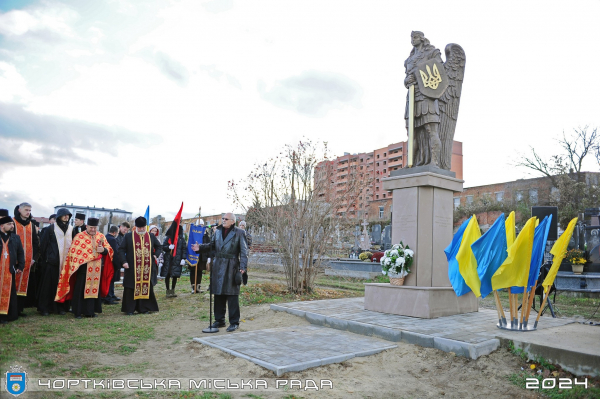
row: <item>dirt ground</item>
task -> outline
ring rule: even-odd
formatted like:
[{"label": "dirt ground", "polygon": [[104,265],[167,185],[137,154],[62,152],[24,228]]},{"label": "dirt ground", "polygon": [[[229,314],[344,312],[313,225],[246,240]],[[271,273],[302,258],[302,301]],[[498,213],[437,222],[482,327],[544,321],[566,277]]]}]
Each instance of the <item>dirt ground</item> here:
[{"label": "dirt ground", "polygon": [[[248,397],[252,394],[264,398],[302,397],[351,398],[421,398],[435,397],[462,398],[499,398],[509,396],[513,398],[537,398],[537,394],[525,391],[508,382],[507,376],[520,370],[518,360],[505,349],[473,361],[434,349],[399,343],[397,348],[367,357],[355,358],[340,364],[334,364],[287,374],[278,378],[274,373],[248,361],[234,357],[216,349],[192,342],[191,338],[202,335],[201,330],[209,324],[181,315],[178,319],[155,325],[157,339],[146,341],[133,355],[123,356],[96,354],[94,364],[111,366],[146,362],[150,365],[143,373],[145,378],[229,379],[233,383],[255,379],[267,380],[269,389],[214,391],[230,393],[234,398]],[[289,314],[271,311],[268,304],[242,307],[243,323],[235,334],[267,328],[308,325],[306,320]],[[326,388],[318,391],[304,389],[307,380],[321,381],[325,379],[332,381],[333,389]],[[300,380],[303,385],[302,389],[275,389],[277,379]],[[110,377],[115,378],[140,378],[139,372]],[[231,334],[222,329],[218,334]],[[148,317],[150,322],[153,315],[135,317]]]}]

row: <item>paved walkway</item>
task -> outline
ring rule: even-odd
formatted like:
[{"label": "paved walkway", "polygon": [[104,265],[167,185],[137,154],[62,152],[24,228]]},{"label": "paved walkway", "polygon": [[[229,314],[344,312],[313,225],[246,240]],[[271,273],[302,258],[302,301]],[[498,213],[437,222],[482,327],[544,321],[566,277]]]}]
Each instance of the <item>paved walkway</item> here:
[{"label": "paved walkway", "polygon": [[[304,317],[313,324],[380,338],[395,342],[402,341],[426,347],[432,347],[474,359],[492,352],[498,348],[503,341],[512,340],[517,347],[521,348],[533,358],[540,356],[578,375],[600,375],[600,327],[582,325],[570,319],[545,317],[541,317],[536,331],[518,332],[501,330],[496,327],[497,315],[496,310],[480,308],[478,312],[430,319],[423,319],[369,311],[364,309],[364,297],[329,300],[299,302],[271,305],[271,309]],[[535,320],[536,314],[532,313],[530,321]]]},{"label": "paved walkway", "polygon": [[194,341],[220,349],[235,356],[245,359],[273,371],[279,376],[287,372],[304,370],[308,368],[334,363],[338,363],[352,358],[371,355],[398,346],[383,340],[335,330],[319,326],[299,326],[269,329],[203,338],[194,338]]},{"label": "paved walkway", "polygon": [[288,371],[299,371],[312,367],[344,361],[356,356],[365,356],[395,347],[391,342],[404,342],[438,349],[474,359],[495,351],[503,341],[510,340],[533,358],[540,356],[578,375],[600,375],[600,327],[582,325],[569,319],[541,317],[537,331],[519,332],[501,330],[496,327],[497,315],[495,310],[481,309],[477,312],[431,319],[425,319],[388,314],[364,310],[364,298],[345,298],[330,300],[296,302],[270,305],[272,310],[285,312],[304,318],[311,322],[311,326],[278,328],[203,338],[194,338],[194,341],[220,349],[226,352],[253,362],[275,372],[279,376]]}]

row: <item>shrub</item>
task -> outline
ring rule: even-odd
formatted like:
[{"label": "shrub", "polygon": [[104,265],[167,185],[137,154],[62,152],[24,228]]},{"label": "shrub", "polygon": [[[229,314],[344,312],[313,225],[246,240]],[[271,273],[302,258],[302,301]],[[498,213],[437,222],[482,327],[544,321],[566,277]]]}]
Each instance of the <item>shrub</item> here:
[{"label": "shrub", "polygon": [[365,251],[367,252],[363,252],[359,255],[359,259],[363,261],[370,261],[373,255],[371,252]]}]

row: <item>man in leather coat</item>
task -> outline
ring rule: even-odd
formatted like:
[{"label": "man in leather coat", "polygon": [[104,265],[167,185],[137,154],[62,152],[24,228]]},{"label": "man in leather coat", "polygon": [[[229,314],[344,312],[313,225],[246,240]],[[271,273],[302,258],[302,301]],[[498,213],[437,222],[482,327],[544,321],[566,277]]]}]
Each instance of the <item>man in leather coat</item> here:
[{"label": "man in leather coat", "polygon": [[225,321],[226,305],[229,309],[229,319],[230,325],[227,329],[228,333],[238,329],[240,320],[239,297],[241,281],[236,281],[236,272],[246,273],[248,260],[247,254],[248,250],[244,230],[235,226],[236,218],[233,213],[226,213],[222,219],[222,225],[218,227],[216,232],[212,237],[211,242],[207,244],[193,244],[192,249],[198,253],[212,252],[214,255],[210,288],[214,298],[214,306],[215,322],[212,327],[225,327]]}]

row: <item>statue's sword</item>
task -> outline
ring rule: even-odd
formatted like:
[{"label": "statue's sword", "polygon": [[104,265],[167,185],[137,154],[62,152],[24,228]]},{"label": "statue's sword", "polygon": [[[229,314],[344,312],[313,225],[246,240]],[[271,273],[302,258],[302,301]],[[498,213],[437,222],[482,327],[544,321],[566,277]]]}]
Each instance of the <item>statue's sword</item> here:
[{"label": "statue's sword", "polygon": [[408,166],[409,168],[413,166],[414,142],[414,111],[415,107],[414,100],[414,89],[415,91],[414,85],[409,85],[409,93],[408,102],[409,100],[408,109]]}]

